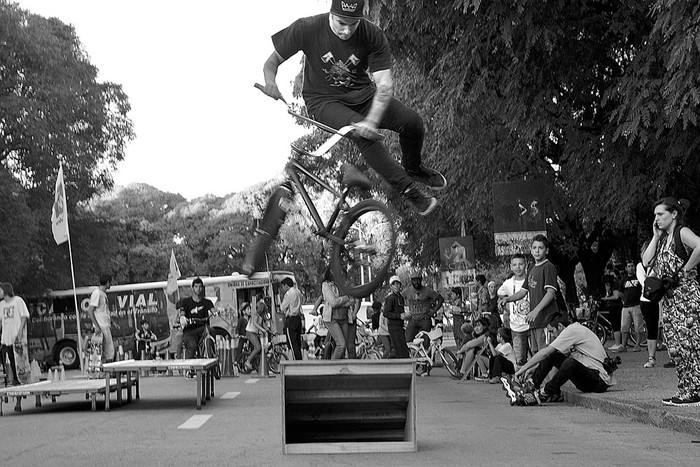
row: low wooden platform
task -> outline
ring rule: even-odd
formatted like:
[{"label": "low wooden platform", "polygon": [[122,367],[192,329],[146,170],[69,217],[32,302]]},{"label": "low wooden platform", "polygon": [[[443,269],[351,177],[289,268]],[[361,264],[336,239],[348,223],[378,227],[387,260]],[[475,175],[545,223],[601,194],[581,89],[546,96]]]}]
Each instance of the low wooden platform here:
[{"label": "low wooden platform", "polygon": [[366,360],[306,361],[282,362],[283,453],[287,454],[308,453],[378,452],[413,452],[417,451],[415,416],[416,411],[415,394],[415,361],[411,359],[399,360]]},{"label": "low wooden platform", "polygon": [[[102,379],[74,379],[54,382],[52,381],[42,381],[26,385],[10,387],[0,389],[0,416],[3,414],[2,409],[3,402],[7,403],[13,396],[16,400],[14,411],[21,411],[21,401],[25,398],[33,396],[36,398],[36,407],[41,407],[41,397],[51,398],[52,402],[56,402],[56,397],[67,394],[84,394],[92,401],[92,411],[96,411],[96,398],[98,394],[105,395],[108,401],[107,387],[109,386],[109,392],[116,392],[121,386],[115,377],[108,380]],[[125,380],[123,383],[124,388],[129,388]]]},{"label": "low wooden platform", "polygon": [[[213,370],[218,364],[218,358],[198,358],[198,359],[164,360],[129,360],[107,363],[102,366],[105,376],[105,383],[114,375],[117,379],[117,403],[121,405],[121,388],[122,374],[126,380],[126,385],[129,389],[133,384],[136,389],[136,398],[140,399],[140,376],[142,372],[163,372],[170,375],[174,370],[183,371],[192,371],[196,373],[197,384],[196,405],[197,410],[214,396],[214,375]],[[110,410],[109,397],[105,399],[105,412]],[[131,389],[127,393],[130,401],[131,395]]]}]

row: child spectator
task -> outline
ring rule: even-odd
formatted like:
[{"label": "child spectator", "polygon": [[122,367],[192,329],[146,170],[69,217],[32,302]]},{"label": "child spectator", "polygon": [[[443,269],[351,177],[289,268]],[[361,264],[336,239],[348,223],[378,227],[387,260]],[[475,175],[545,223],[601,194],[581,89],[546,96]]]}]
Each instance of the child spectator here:
[{"label": "child spectator", "polygon": [[484,350],[484,346],[489,346],[485,341],[491,337],[488,331],[489,320],[487,316],[483,316],[474,322],[473,327],[474,337],[463,345],[456,353],[457,357],[464,356],[460,370],[460,374],[456,376],[450,376],[454,379],[465,381],[469,379],[469,371],[472,367],[475,359],[485,375],[487,373],[485,358],[479,358]]},{"label": "child spectator", "polygon": [[237,342],[236,353],[234,357],[236,360],[240,354],[241,355],[245,341],[246,337],[246,329],[248,321],[247,317],[250,313],[251,309],[249,302],[243,302],[240,309],[235,331],[238,340]]},{"label": "child spectator", "polygon": [[144,318],[141,322],[141,329],[136,332],[137,350],[137,359],[141,359],[143,355],[146,359],[150,359],[154,357],[154,350],[152,344],[157,338],[154,332],[150,328],[150,322]]},{"label": "child spectator", "polygon": [[[517,366],[523,366],[528,359],[529,345],[528,340],[529,326],[526,317],[530,310],[530,305],[527,295],[521,299],[507,304],[513,349]],[[512,295],[521,290],[527,276],[527,264],[525,256],[519,253],[512,256],[510,260],[510,266],[513,276],[506,280],[497,292],[498,296],[502,298]]]},{"label": "child spectator", "polygon": [[489,360],[489,383],[494,384],[501,383],[500,378],[504,372],[510,375],[515,374],[515,365],[516,361],[512,345],[511,331],[504,327],[500,327],[497,332],[497,345],[494,347],[491,339],[485,339],[488,345],[492,356]]},{"label": "child spectator", "polygon": [[523,284],[521,290],[512,295],[500,299],[500,303],[516,302],[526,297],[529,292],[530,297],[531,311],[525,316],[529,326],[530,345],[533,354],[546,347],[546,340],[545,329],[548,318],[559,310],[556,301],[556,295],[558,291],[557,274],[556,268],[547,258],[549,242],[546,236],[539,234],[534,237],[531,244],[531,253],[536,263],[528,273],[527,279]]}]

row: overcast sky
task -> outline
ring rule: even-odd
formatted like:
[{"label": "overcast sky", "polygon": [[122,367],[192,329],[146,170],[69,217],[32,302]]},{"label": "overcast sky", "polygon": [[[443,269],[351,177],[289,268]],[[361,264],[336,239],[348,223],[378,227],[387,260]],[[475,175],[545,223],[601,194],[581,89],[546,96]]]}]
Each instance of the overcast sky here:
[{"label": "overcast sky", "polygon": [[[126,147],[126,157],[114,175],[115,182],[120,185],[137,182],[146,183],[164,191],[179,193],[188,199],[210,194],[224,196],[280,174],[289,154],[289,143],[302,134],[302,129],[296,126],[281,102],[271,100],[253,87],[254,82],[263,82],[262,65],[273,50],[270,36],[298,18],[328,11],[331,0],[197,0],[18,0],[20,7],[47,17],[57,17],[65,23],[73,25],[92,62],[99,70],[98,80],[121,84],[129,99],[136,138]],[[291,81],[300,68],[300,54],[282,65],[277,81],[284,95],[291,96]]]}]

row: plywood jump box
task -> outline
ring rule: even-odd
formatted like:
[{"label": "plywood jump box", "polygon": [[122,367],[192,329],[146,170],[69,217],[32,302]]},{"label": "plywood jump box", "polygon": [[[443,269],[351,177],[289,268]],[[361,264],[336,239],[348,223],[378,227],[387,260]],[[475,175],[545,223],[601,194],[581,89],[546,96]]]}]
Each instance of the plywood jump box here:
[{"label": "plywood jump box", "polygon": [[417,450],[416,432],[415,361],[410,359],[389,360],[326,360],[282,362],[282,399],[283,453],[288,454],[363,452],[413,452]]}]

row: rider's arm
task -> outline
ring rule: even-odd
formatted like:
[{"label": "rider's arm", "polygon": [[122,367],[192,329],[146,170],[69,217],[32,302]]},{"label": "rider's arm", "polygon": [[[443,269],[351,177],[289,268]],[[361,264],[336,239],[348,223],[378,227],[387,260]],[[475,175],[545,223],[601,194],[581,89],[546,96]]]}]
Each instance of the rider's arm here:
[{"label": "rider's arm", "polygon": [[283,99],[283,98],[276,84],[276,77],[279,66],[285,61],[277,51],[273,51],[265,63],[263,69],[265,84],[265,88],[264,93],[275,99]]},{"label": "rider's arm", "polygon": [[[378,128],[384,113],[393,94],[393,81],[390,69],[375,71],[372,75],[376,86],[376,91],[374,95],[370,109],[364,120],[356,124],[357,131],[364,137],[372,137]],[[367,127],[367,132],[362,131]]]},{"label": "rider's arm", "polygon": [[433,302],[432,301],[433,305],[431,312],[431,317],[435,316],[442,306],[444,302],[444,298],[441,294],[437,293],[436,292],[436,296]]}]

